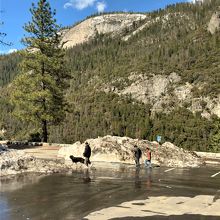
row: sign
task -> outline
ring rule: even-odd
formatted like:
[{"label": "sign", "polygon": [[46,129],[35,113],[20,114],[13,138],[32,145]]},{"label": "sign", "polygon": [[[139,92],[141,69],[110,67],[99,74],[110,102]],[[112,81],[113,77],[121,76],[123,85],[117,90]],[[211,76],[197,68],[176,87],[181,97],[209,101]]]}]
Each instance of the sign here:
[{"label": "sign", "polygon": [[161,142],[161,137],[162,136],[158,135],[156,137],[157,142]]}]

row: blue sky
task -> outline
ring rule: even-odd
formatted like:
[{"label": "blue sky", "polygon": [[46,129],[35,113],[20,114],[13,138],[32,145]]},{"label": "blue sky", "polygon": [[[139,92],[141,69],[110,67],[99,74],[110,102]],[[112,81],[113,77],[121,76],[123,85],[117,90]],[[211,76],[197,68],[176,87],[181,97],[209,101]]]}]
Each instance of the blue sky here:
[{"label": "blue sky", "polygon": [[[73,25],[74,23],[83,19],[88,16],[97,12],[125,11],[144,12],[151,11],[160,8],[164,8],[166,5],[181,2],[188,2],[194,0],[50,0],[51,7],[57,11],[56,17],[57,19],[57,23],[63,26]],[[0,26],[0,31],[5,33],[8,35],[3,39],[12,43],[12,46],[6,46],[0,45],[0,53],[8,53],[24,47],[20,42],[25,33],[23,29],[24,24],[31,20],[31,15],[29,11],[31,6],[32,2],[37,3],[39,0],[0,0],[0,21],[5,23]]]}]

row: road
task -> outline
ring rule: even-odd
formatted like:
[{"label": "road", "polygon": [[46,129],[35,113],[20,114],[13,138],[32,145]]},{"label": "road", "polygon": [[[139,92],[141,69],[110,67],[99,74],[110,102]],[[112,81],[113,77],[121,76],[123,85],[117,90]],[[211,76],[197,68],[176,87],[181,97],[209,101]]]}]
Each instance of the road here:
[{"label": "road", "polygon": [[36,220],[51,219],[55,220],[58,219],[77,219],[101,220],[108,219],[155,219],[177,220],[182,219],[215,220],[220,219],[220,168],[215,166],[199,168],[189,168],[185,169],[164,167],[149,169],[142,168],[138,169],[132,166],[126,166],[115,164],[104,168],[104,164],[85,171],[79,171],[69,174],[56,174],[50,175],[28,174],[11,177],[10,179],[5,178],[0,180],[1,185],[0,198],[0,220],[11,220],[32,219]]}]

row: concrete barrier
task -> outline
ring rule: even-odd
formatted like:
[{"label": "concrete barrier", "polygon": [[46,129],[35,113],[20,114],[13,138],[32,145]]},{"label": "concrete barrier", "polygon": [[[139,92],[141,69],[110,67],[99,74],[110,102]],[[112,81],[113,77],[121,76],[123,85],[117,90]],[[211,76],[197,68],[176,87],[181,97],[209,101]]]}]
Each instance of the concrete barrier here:
[{"label": "concrete barrier", "polygon": [[199,156],[203,158],[218,159],[220,159],[220,153],[216,153],[206,152],[196,152],[198,151],[194,152]]},{"label": "concrete barrier", "polygon": [[204,161],[208,164],[220,164],[220,153],[203,152],[202,152],[194,152],[203,159],[204,159]]}]

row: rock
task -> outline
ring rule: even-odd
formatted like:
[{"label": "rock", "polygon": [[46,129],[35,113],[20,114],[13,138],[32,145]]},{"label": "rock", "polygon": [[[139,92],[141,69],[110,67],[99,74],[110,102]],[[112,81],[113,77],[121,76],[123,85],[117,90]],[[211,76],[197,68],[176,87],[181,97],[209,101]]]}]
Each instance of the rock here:
[{"label": "rock", "polygon": [[[159,165],[162,165],[176,167],[194,167],[202,165],[203,161],[197,156],[190,152],[177,147],[171,143],[167,142],[159,146],[157,142],[150,142],[146,140],[141,140],[125,137],[111,136],[107,136],[87,140],[91,147],[92,151],[91,161],[100,162],[116,162],[121,163],[134,164],[133,153],[133,147],[135,144],[139,146],[144,155],[147,146],[151,149],[152,153],[152,163]],[[58,153],[58,156],[64,158],[67,165],[72,161],[69,158],[70,155],[78,156],[82,156],[83,154],[85,144],[79,142],[72,145],[66,146],[61,148]],[[141,159],[141,163],[143,163],[147,156],[143,155]]]},{"label": "rock", "polygon": [[47,160],[37,159],[34,157],[24,153],[22,150],[7,150],[9,151],[4,151],[0,156],[0,176],[5,176],[13,174],[17,174],[25,172],[45,173],[49,173],[66,172],[69,170],[77,169],[76,168],[75,164],[70,164],[69,166],[65,164],[60,160]]},{"label": "rock", "polygon": [[168,75],[162,75],[156,74],[146,75],[132,72],[128,78],[128,82],[125,84],[123,84],[123,78],[118,78],[117,81],[123,86],[120,88],[113,86],[116,81],[114,80],[106,84],[102,84],[99,89],[107,93],[112,92],[121,96],[125,96],[129,95],[134,99],[144,103],[151,105],[151,114],[153,115],[157,112],[169,113],[172,112],[174,107],[184,107],[194,113],[196,112],[200,112],[202,116],[208,119],[214,114],[220,117],[220,94],[215,98],[208,96],[193,97],[195,96],[193,90],[200,90],[204,89],[205,84],[201,83],[191,83],[187,82],[181,85],[181,77],[177,73],[173,72]]},{"label": "rock", "polygon": [[115,35],[119,34],[126,28],[128,28],[133,25],[133,22],[137,22],[146,18],[146,15],[142,14],[128,14],[124,13],[122,14],[111,14],[98,16],[90,18],[80,23],[74,27],[69,29],[70,30],[64,30],[62,33],[63,37],[62,41],[65,42],[64,47],[68,47],[66,48],[72,47],[78,44],[81,44],[88,41],[93,38],[98,34],[105,34],[109,33]]},{"label": "rock", "polygon": [[160,162],[165,165],[167,164],[168,166],[175,167],[196,167],[203,164],[202,159],[192,152],[187,151],[181,148],[176,147],[176,146],[171,143],[167,142],[165,142],[161,147],[160,158]]},{"label": "rock", "polygon": [[211,105],[213,106],[213,108],[211,112],[211,113],[216,114],[219,118],[220,116],[220,93],[217,98],[217,100],[216,98],[213,102],[215,101],[215,104]]},{"label": "rock", "polygon": [[[157,101],[162,99],[161,104],[165,101],[165,96],[167,92],[170,87],[174,87],[181,79],[181,77],[174,72],[167,76],[163,75],[150,75],[152,76],[139,75],[131,74],[128,79],[132,83],[121,90],[119,90],[116,88],[113,92],[117,93],[119,95],[130,95],[135,99],[144,103],[149,103],[153,105],[159,102]],[[112,91],[111,86],[110,84],[108,90],[105,85],[105,87],[104,91]],[[161,105],[158,107],[162,108]]]},{"label": "rock", "polygon": [[194,4],[201,4],[205,1],[203,0],[190,0],[192,1],[188,1]]},{"label": "rock", "polygon": [[27,165],[28,163],[33,160],[33,158],[24,154],[23,152],[19,152],[15,150],[9,150],[11,151],[6,151],[0,155],[0,172],[1,170],[0,176],[2,176],[10,174],[16,174],[18,171],[21,172],[28,169]]},{"label": "rock", "polygon": [[[134,145],[138,145],[142,151],[143,155],[140,161],[143,164],[146,157],[144,154],[146,150],[146,146],[150,148],[152,153],[152,163],[156,165],[162,165],[176,167],[194,167],[202,165],[203,161],[197,155],[177,147],[171,143],[167,142],[160,146],[157,142],[150,142],[146,140],[133,139],[128,137],[109,136],[86,140],[92,148],[92,153],[91,162],[114,162],[128,164],[134,164],[134,152],[133,154]],[[84,143],[77,142],[72,145],[66,145],[61,148],[58,153],[58,157],[62,158],[65,160],[60,159],[54,160],[38,159],[25,153],[23,150],[13,150],[1,151],[0,160],[0,176],[4,176],[13,174],[17,174],[25,172],[48,173],[69,172],[78,169],[87,169],[86,165],[79,163],[73,164],[69,157],[71,155],[78,156],[82,156],[84,151]]]},{"label": "rock", "polygon": [[213,34],[220,29],[220,11],[216,11],[212,16],[210,21],[208,25],[208,31],[212,34]]},{"label": "rock", "polygon": [[1,152],[6,151],[8,151],[8,149],[7,145],[0,144],[0,155],[1,153]]},{"label": "rock", "polygon": [[186,83],[186,84],[175,88],[174,91],[175,95],[177,96],[178,100],[190,100],[192,98],[192,94],[191,91],[193,87],[192,84],[188,83]]}]

